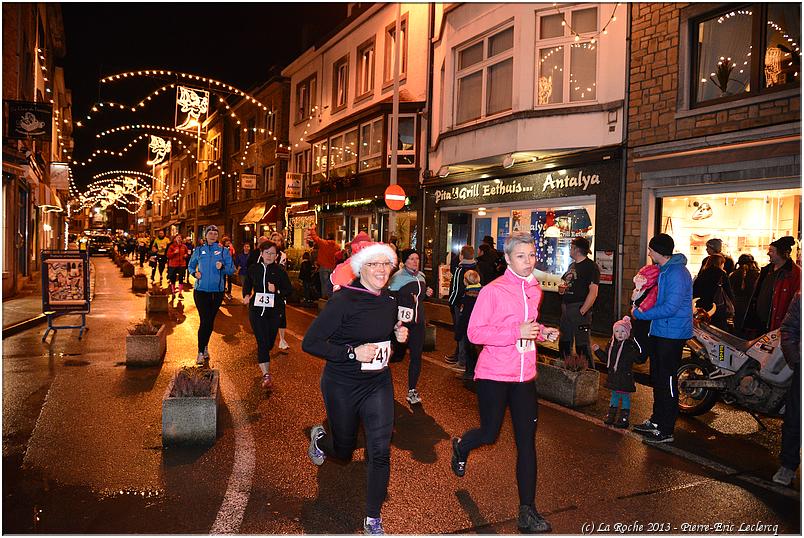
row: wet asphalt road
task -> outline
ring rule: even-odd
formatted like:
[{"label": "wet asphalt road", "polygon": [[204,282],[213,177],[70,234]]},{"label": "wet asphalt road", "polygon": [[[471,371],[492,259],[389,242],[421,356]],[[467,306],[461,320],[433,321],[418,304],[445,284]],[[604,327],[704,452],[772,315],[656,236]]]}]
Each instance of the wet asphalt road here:
[{"label": "wet asphalt road", "polygon": [[[108,259],[94,258],[97,269],[96,296],[89,319],[90,331],[80,343],[72,331],[61,332],[47,345],[39,340],[44,329],[33,329],[3,340],[3,533],[130,533],[351,534],[359,531],[366,494],[362,444],[349,464],[329,461],[319,469],[306,456],[308,428],[325,418],[318,382],[324,362],[300,352],[300,339],[314,314],[311,310],[288,308],[289,354],[275,354],[272,365],[276,389],[267,396],[260,388],[254,341],[243,305],[232,303],[221,309],[210,346],[212,367],[221,369],[223,398],[216,442],[211,448],[161,448],[161,400],[171,376],[181,366],[194,364],[198,319],[190,293],[160,318],[169,324],[168,353],[161,368],[132,369],[124,367],[126,325],[144,316],[144,296],[131,293],[130,284]],[[559,534],[580,534],[591,524],[604,532],[650,533],[657,531],[708,533],[719,523],[735,534],[741,525],[778,524],[777,533],[800,534],[799,478],[793,490],[770,486],[766,480],[776,467],[778,423],[772,421],[764,432],[748,414],[720,406],[700,419],[682,419],[672,451],[646,446],[634,435],[602,426],[598,417],[608,401],[603,389],[599,403],[577,412],[542,402],[537,444],[539,459],[537,505]],[[439,350],[428,353],[419,387],[424,405],[411,407],[405,402],[407,362],[392,365],[396,398],[391,480],[383,514],[386,532],[401,534],[516,534],[515,450],[510,423],[504,423],[498,442],[471,454],[464,479],[456,478],[449,469],[450,438],[478,424],[475,395],[440,360],[453,346],[450,332],[439,328]],[[650,392],[640,386],[633,415],[640,420],[649,414]],[[709,525],[709,529],[683,527],[688,524]]]}]

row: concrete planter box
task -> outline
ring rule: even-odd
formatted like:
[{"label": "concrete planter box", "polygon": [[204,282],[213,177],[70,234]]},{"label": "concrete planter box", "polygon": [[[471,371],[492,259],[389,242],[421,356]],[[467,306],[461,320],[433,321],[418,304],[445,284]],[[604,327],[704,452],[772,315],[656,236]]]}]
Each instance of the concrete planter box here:
[{"label": "concrete planter box", "polygon": [[168,305],[169,295],[152,295],[149,291],[146,294],[146,313],[164,312],[168,312]]},{"label": "concrete planter box", "polygon": [[125,262],[121,265],[122,274],[124,278],[134,277],[135,270],[134,265],[127,261],[123,261]]},{"label": "concrete planter box", "polygon": [[423,347],[423,351],[434,351],[436,348],[436,329],[435,325],[429,323],[425,323],[425,330]]},{"label": "concrete planter box", "polygon": [[170,397],[171,392],[176,381],[177,372],[169,384],[162,401],[162,446],[185,445],[209,445],[214,444],[216,437],[217,410],[220,402],[219,373],[218,369],[212,369],[213,374],[211,395],[207,397]]},{"label": "concrete planter box", "polygon": [[156,335],[126,335],[126,366],[151,366],[160,365],[163,361],[166,351],[166,339],[167,329],[163,323]]},{"label": "concrete planter box", "polygon": [[132,276],[132,291],[137,292],[148,292],[148,279],[147,275],[140,273]]},{"label": "concrete planter box", "polygon": [[586,370],[578,372],[573,372],[555,365],[539,362],[537,366],[538,370],[538,376],[536,380],[536,389],[539,396],[568,407],[577,407],[591,404],[597,401],[599,381],[599,373],[595,370]]}]

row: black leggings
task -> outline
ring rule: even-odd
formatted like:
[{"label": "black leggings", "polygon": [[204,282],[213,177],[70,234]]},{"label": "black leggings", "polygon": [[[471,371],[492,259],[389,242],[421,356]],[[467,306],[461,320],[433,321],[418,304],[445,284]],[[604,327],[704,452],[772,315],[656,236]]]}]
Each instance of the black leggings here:
[{"label": "black leggings", "polygon": [[222,303],[223,299],[223,292],[207,292],[194,290],[193,295],[196,307],[199,313],[200,321],[198,332],[198,353],[202,353],[208,344],[213,330],[215,318]]},{"label": "black leggings", "polygon": [[249,318],[257,343],[257,353],[258,363],[268,363],[270,360],[270,351],[273,347],[277,336],[280,320],[275,314],[270,314],[267,312],[261,316],[262,308],[255,308],[249,305]]},{"label": "black leggings", "polygon": [[382,505],[386,497],[390,474],[390,446],[393,429],[394,413],[393,387],[390,375],[379,376],[365,381],[343,382],[332,379],[325,371],[321,379],[321,388],[328,419],[329,429],[326,435],[318,441],[318,447],[328,455],[349,462],[356,447],[358,427],[362,421],[366,442],[367,476],[366,513],[368,517],[379,517]]},{"label": "black leggings", "polygon": [[462,435],[458,448],[461,455],[467,457],[472,450],[486,444],[492,444],[497,440],[507,405],[510,409],[517,451],[516,473],[520,505],[532,506],[535,500],[537,465],[535,442],[538,413],[538,402],[534,382],[504,382],[482,379],[478,379],[476,385],[481,426]]},{"label": "black leggings", "polygon": [[175,286],[177,279],[180,284],[183,284],[185,276],[186,271],[186,267],[168,267],[168,283]]},{"label": "black leggings", "polygon": [[[162,255],[157,255],[158,270],[160,277],[160,282],[167,263],[167,257]],[[157,269],[156,265],[152,269],[151,280],[155,280],[155,276]]]},{"label": "black leggings", "polygon": [[393,362],[403,361],[406,349],[410,349],[410,362],[408,370],[408,389],[415,389],[421,372],[422,359],[421,361],[424,342],[425,330],[425,323],[406,325],[409,331],[407,343],[402,343],[394,342],[394,353]]}]

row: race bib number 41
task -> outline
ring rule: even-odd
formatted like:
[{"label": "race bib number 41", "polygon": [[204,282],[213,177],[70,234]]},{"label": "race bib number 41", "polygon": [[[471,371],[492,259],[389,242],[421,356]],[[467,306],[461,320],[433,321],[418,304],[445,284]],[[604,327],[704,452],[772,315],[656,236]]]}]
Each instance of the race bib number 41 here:
[{"label": "race bib number 41", "polygon": [[275,293],[255,293],[254,307],[263,307],[270,308],[274,307],[274,303]]},{"label": "race bib number 41", "polygon": [[374,358],[371,362],[365,363],[361,363],[361,371],[374,371],[381,370],[386,367],[388,364],[391,352],[391,341],[385,341],[383,342],[375,342],[374,344],[377,348]]}]

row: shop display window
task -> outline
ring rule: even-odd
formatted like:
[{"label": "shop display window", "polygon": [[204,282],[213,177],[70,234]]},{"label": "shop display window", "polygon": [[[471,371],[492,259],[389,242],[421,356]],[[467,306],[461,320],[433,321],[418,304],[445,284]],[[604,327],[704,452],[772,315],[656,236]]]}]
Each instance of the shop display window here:
[{"label": "shop display window", "polygon": [[[495,247],[502,252],[507,238],[512,232],[529,231],[534,238],[536,245],[537,263],[535,273],[544,290],[557,291],[562,276],[567,270],[572,261],[569,254],[570,244],[573,238],[579,236],[585,237],[592,243],[590,257],[594,259],[594,227],[596,211],[595,196],[571,200],[576,203],[555,206],[482,208],[472,213],[471,235],[477,248],[484,236],[489,235],[495,238]],[[461,224],[456,218],[469,213],[454,213],[447,227],[447,244],[452,252],[460,251],[462,234],[458,230]]]},{"label": "shop display window", "polygon": [[[789,189],[787,190],[760,191],[667,197],[662,198],[661,209],[661,231],[674,237],[676,250],[688,257],[688,268],[692,274],[696,275],[706,254],[706,241],[713,238],[722,239],[722,252],[736,261],[741,254],[751,254],[760,266],[768,264],[767,250],[770,243],[780,237],[788,235],[799,238],[801,229],[801,189]],[[800,258],[799,247],[793,249],[793,259]]]}]

